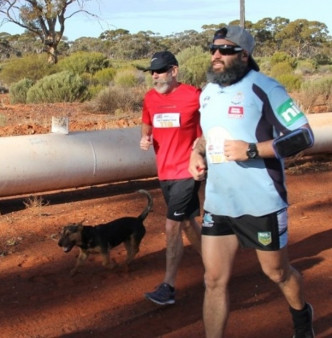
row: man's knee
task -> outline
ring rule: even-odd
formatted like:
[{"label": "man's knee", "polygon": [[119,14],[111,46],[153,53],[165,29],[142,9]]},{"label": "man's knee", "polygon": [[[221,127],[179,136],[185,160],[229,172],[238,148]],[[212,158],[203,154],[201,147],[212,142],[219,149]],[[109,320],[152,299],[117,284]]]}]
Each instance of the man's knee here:
[{"label": "man's knee", "polygon": [[264,274],[272,281],[277,284],[282,284],[286,282],[287,282],[292,274],[293,274],[293,270],[291,266],[287,266],[286,268],[272,269],[263,269]]}]

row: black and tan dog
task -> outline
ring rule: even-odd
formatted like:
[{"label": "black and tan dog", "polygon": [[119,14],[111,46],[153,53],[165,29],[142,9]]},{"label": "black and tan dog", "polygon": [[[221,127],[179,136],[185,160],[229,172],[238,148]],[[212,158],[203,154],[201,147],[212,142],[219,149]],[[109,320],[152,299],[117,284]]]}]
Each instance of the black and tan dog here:
[{"label": "black and tan dog", "polygon": [[146,230],[143,222],[152,208],[153,204],[152,198],[148,191],[142,189],[137,192],[145,194],[148,200],[148,204],[141,214],[137,217],[125,217],[114,220],[108,223],[102,224],[95,226],[83,225],[79,223],[70,224],[64,227],[61,237],[58,242],[58,245],[63,248],[64,252],[69,253],[74,246],[78,246],[80,250],[75,267],[71,270],[71,275],[75,274],[79,266],[86,260],[90,253],[100,253],[103,258],[103,265],[111,269],[115,267],[116,263],[110,259],[110,250],[123,242],[127,252],[127,258],[125,262],[125,268],[132,261],[139,250],[140,243],[145,234]]}]

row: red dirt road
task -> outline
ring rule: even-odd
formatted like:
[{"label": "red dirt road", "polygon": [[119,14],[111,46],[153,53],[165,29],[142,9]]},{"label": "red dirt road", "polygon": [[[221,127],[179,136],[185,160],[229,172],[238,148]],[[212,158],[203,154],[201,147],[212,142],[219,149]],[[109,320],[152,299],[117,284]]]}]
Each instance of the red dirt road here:
[{"label": "red dirt road", "polygon": [[[0,200],[0,265],[1,269],[0,290],[0,337],[6,338],[13,337],[135,337],[139,338],[158,337],[204,337],[201,313],[203,297],[203,269],[200,258],[187,242],[184,256],[178,276],[176,304],[168,307],[159,307],[144,299],[143,294],[153,289],[163,278],[165,259],[164,217],[165,211],[164,203],[156,180],[151,179],[42,195],[48,206],[24,208],[24,198],[4,199]],[[332,337],[331,271],[332,245],[331,213],[332,193],[332,170],[323,172],[309,173],[298,176],[288,175],[288,182],[290,202],[290,257],[294,266],[304,274],[307,297],[315,308],[315,326],[317,337]],[[106,271],[101,265],[100,256],[92,256],[74,277],[69,277],[69,270],[73,267],[77,253],[76,248],[66,255],[57,245],[58,235],[65,224],[85,219],[85,224],[96,224],[126,215],[138,215],[146,203],[145,197],[135,192],[140,188],[149,189],[154,199],[155,207],[146,220],[147,233],[142,242],[141,249],[129,272],[119,271]],[[286,305],[277,288],[263,276],[257,263],[254,252],[246,250],[239,253],[231,286],[231,313],[226,337],[269,338],[292,337],[290,317]],[[125,257],[125,249],[121,246],[112,251],[112,256],[120,263]]]}]

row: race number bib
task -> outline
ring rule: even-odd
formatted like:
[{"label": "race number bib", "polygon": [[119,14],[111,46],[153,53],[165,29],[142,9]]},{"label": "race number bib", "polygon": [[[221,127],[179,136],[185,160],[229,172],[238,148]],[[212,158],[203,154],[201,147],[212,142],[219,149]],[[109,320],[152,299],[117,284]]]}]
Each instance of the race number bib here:
[{"label": "race number bib", "polygon": [[162,114],[158,114],[154,115],[153,122],[153,126],[156,128],[167,128],[180,127],[180,113],[160,113]]},{"label": "race number bib", "polygon": [[207,135],[206,142],[206,154],[209,162],[215,164],[227,162],[227,158],[224,154],[224,143],[225,139],[232,139],[228,131],[225,129],[221,127],[215,127],[211,129],[210,129]]}]

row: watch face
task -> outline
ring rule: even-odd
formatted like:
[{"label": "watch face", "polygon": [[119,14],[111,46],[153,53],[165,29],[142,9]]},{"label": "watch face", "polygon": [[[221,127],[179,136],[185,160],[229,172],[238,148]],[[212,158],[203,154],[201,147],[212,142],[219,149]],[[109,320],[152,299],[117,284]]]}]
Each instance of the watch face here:
[{"label": "watch face", "polygon": [[258,154],[257,149],[255,144],[249,144],[249,147],[247,151],[247,155],[249,159],[253,159],[257,157]]}]

